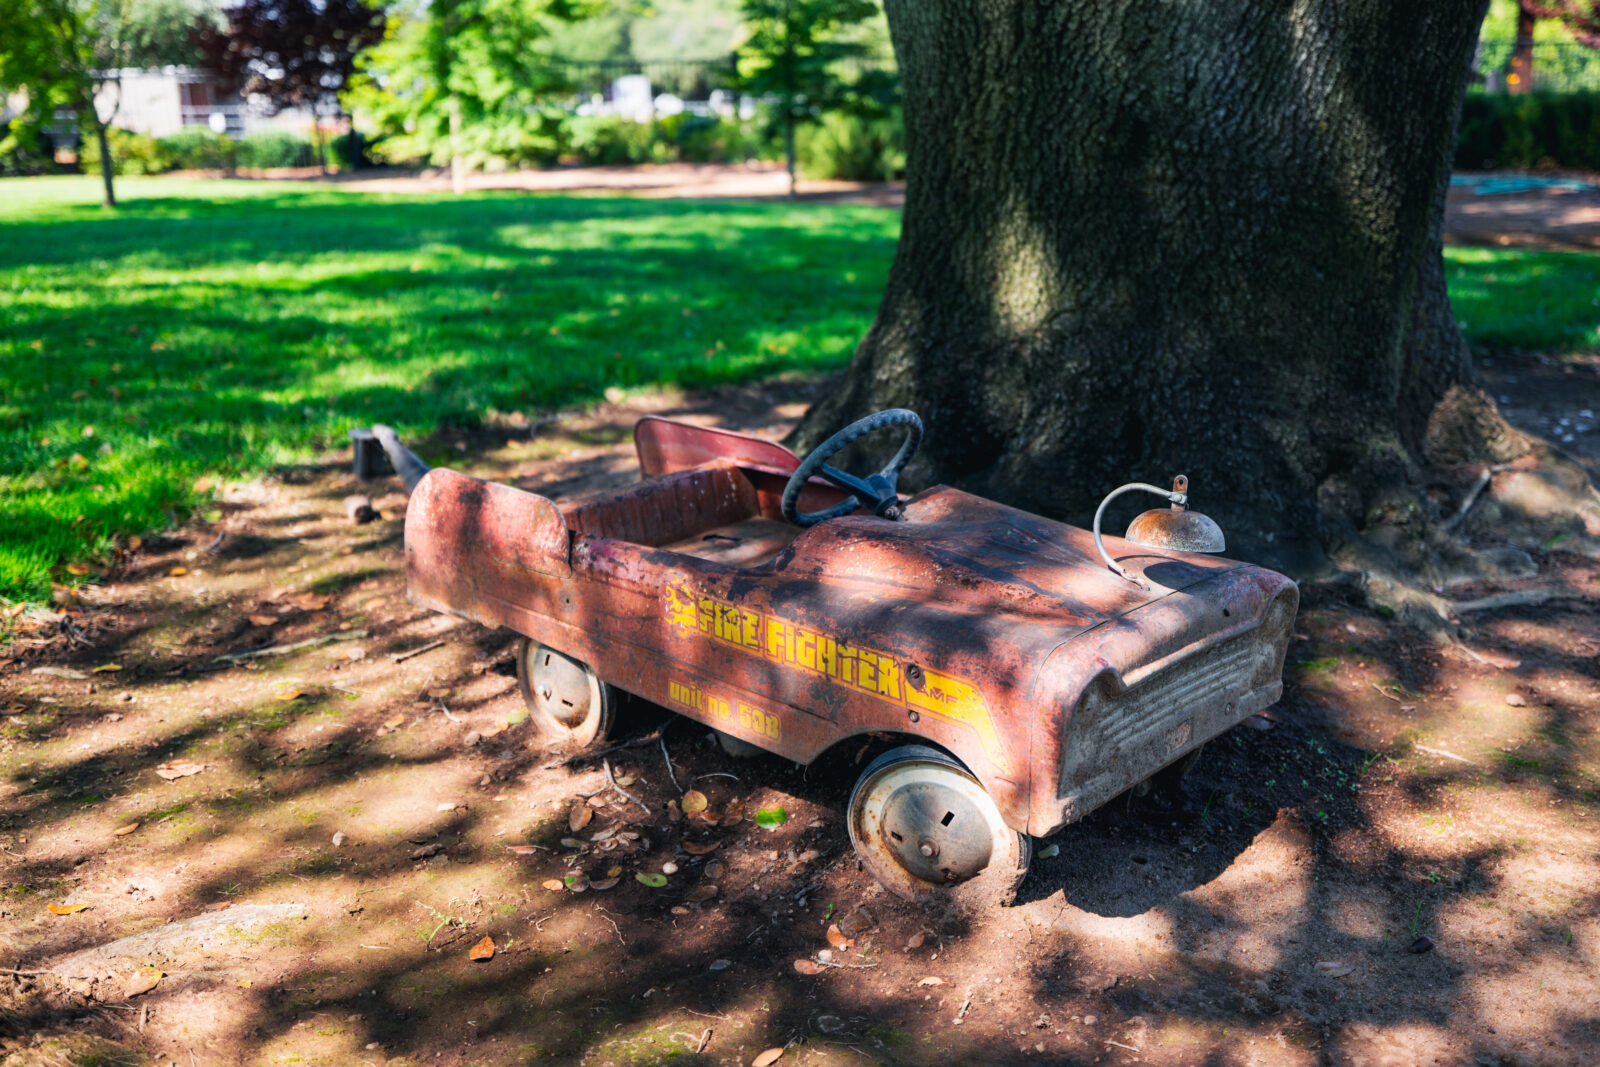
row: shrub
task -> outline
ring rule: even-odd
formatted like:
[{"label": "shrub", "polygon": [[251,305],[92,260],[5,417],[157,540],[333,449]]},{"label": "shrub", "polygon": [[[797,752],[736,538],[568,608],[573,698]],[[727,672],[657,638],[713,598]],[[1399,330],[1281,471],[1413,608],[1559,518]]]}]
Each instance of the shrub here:
[{"label": "shrub", "polygon": [[[107,131],[114,172],[119,175],[143,175],[158,174],[173,169],[174,160],[156,138],[126,130],[113,128]],[[97,173],[101,164],[98,137],[85,136],[80,151],[80,164],[85,173]]]},{"label": "shrub", "polygon": [[24,176],[48,173],[53,169],[53,147],[48,137],[40,131],[29,136],[27,132],[19,132],[13,144],[11,140],[12,132],[10,124],[0,120],[0,177]]},{"label": "shrub", "polygon": [[367,167],[373,165],[370,153],[371,143],[360,131],[352,130],[327,141],[328,162],[342,170],[351,170]]},{"label": "shrub", "polygon": [[175,134],[160,139],[159,146],[169,155],[177,169],[192,170],[232,170],[236,162],[237,146],[233,140],[204,126],[190,126]]},{"label": "shrub", "polygon": [[905,158],[903,125],[897,109],[890,117],[868,119],[841,113],[828,113],[815,125],[803,125],[796,132],[796,153],[799,170],[808,178],[862,181],[888,181],[904,176]]},{"label": "shrub", "polygon": [[581,163],[595,165],[634,164],[649,162],[664,162],[672,158],[671,146],[656,141],[653,124],[635,122],[612,115],[592,116],[572,116],[566,123],[566,139],[569,152]]},{"label": "shrub", "polygon": [[247,135],[237,143],[237,165],[242,168],[257,169],[312,166],[317,162],[314,146],[305,138],[291,133],[279,131],[266,131]]},{"label": "shrub", "polygon": [[1557,167],[1600,169],[1600,93],[1498,95],[1470,93],[1464,102],[1455,155],[1455,166],[1466,169]]}]

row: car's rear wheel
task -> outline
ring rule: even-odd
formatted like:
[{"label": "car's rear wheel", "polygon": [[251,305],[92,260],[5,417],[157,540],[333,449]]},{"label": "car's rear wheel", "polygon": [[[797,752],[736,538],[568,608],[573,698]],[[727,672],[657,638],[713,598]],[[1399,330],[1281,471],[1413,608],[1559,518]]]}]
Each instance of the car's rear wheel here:
[{"label": "car's rear wheel", "polygon": [[1030,839],[1006,826],[996,805],[975,777],[958,762],[940,750],[914,745],[889,750],[868,765],[853,789],[848,807],[848,830],[853,846],[868,871],[891,892],[908,900],[956,892],[1009,904],[1032,859]]},{"label": "car's rear wheel", "polygon": [[586,664],[529,638],[522,638],[517,647],[516,662],[519,685],[535,735],[540,743],[567,751],[582,750],[605,738],[611,727],[616,701],[614,689],[600,680]]}]

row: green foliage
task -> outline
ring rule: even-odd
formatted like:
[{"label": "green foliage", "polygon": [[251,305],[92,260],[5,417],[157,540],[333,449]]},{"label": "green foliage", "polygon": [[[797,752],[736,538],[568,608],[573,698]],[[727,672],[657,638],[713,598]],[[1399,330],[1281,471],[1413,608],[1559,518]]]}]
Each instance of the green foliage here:
[{"label": "green foliage", "polygon": [[[108,131],[108,141],[111,151],[114,172],[119,175],[154,175],[173,169],[176,164],[173,157],[156,138],[126,130],[114,128]],[[88,137],[80,148],[80,163],[88,172],[98,172],[101,162],[98,138]]]},{"label": "green foliage", "polygon": [[84,211],[98,188],[90,178],[10,179],[0,190],[0,518],[0,596],[47,597],[66,560],[97,562],[116,539],[162,527],[201,503],[193,488],[197,477],[251,474],[348,447],[347,429],[383,421],[421,442],[441,425],[473,425],[494,410],[530,412],[597,401],[609,386],[700,385],[844,366],[876,309],[898,233],[898,214],[868,207],[472,194],[465,197],[344,193],[302,183],[127,179],[123,211],[112,217]]},{"label": "green foliage", "polygon": [[614,165],[653,162],[665,162],[672,158],[667,146],[657,140],[655,124],[635,122],[615,115],[571,116],[564,124],[568,153],[579,162],[592,165]]},{"label": "green foliage", "polygon": [[1466,169],[1523,168],[1553,166],[1600,170],[1600,92],[1564,94],[1468,94],[1464,102],[1455,155],[1455,166]]},{"label": "green foliage", "polygon": [[871,0],[743,0],[741,7],[749,35],[740,49],[739,78],[742,89],[756,96],[775,96],[784,102],[780,115],[797,123],[816,122],[827,112],[844,110],[862,114],[884,114],[897,95],[895,80],[878,70],[850,73],[851,66],[873,58],[875,50],[859,27],[880,14],[880,7]]},{"label": "green foliage", "polygon": [[236,165],[238,147],[232,139],[202,126],[190,126],[177,133],[160,139],[159,146],[170,158],[173,169],[190,170],[215,170],[232,171]]},{"label": "green foliage", "polygon": [[392,19],[384,40],[360,58],[361,73],[348,97],[350,106],[371,116],[383,141],[382,156],[394,160],[425,159],[441,165],[458,156],[474,167],[495,159],[518,163],[552,163],[559,152],[559,118],[547,101],[565,85],[544,50],[551,22],[583,16],[588,11],[571,0],[435,0],[424,8]]},{"label": "green foliage", "polygon": [[313,166],[316,162],[315,148],[308,139],[292,133],[281,131],[263,131],[247,135],[237,142],[236,151],[237,166],[241,168],[258,169]]},{"label": "green foliage", "polygon": [[798,130],[797,148],[800,170],[809,178],[863,181],[889,181],[904,177],[905,155],[903,126],[897,109],[893,115],[883,118],[867,118],[836,113],[826,115],[818,124]]},{"label": "green foliage", "polygon": [[329,141],[327,145],[327,152],[330,162],[342,170],[351,170],[371,165],[372,160],[370,154],[371,144],[360,131],[352,130]]},{"label": "green foliage", "polygon": [[220,25],[220,5],[202,0],[132,0],[129,6],[128,35],[129,44],[128,65],[136,67],[161,67],[171,65],[200,65],[200,55],[192,40],[192,33],[198,27]]},{"label": "green foliage", "polygon": [[15,138],[10,137],[10,123],[0,123],[0,178],[44,174],[53,168],[51,144],[38,130],[27,130],[23,136]]}]

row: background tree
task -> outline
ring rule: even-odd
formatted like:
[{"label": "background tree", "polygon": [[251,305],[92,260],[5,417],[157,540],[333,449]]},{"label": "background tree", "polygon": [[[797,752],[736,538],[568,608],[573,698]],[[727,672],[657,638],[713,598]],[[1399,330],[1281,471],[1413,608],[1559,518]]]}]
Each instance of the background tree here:
[{"label": "background tree", "polygon": [[[1446,294],[1440,237],[1454,131],[1485,0],[1361,0],[1294,7],[1244,0],[1222,15],[1209,5],[1154,9],[1131,0],[1092,5],[993,0],[981,5],[888,0],[889,23],[902,75],[909,172],[901,238],[878,315],[839,387],[809,412],[795,438],[805,448],[865,412],[900,405],[920,411],[931,427],[910,483],[943,481],[1081,523],[1114,485],[1189,473],[1197,507],[1222,519],[1233,552],[1316,574],[1333,560],[1380,582],[1382,575],[1435,578],[1478,557],[1456,552],[1435,521],[1483,467],[1535,451],[1479,388]],[[1600,537],[1593,493],[1582,474],[1546,467],[1571,504],[1548,521],[1576,523],[1576,536]]]},{"label": "background tree", "polygon": [[132,0],[129,15],[129,67],[199,66],[205,60],[194,40],[198,32],[221,29],[224,24],[220,4],[213,0]]},{"label": "background tree", "polygon": [[131,0],[0,0],[0,89],[24,92],[28,102],[26,113],[12,123],[0,143],[0,154],[17,144],[32,145],[40,131],[53,123],[56,111],[72,111],[84,137],[95,139],[100,150],[103,202],[108,208],[116,205],[113,165],[107,134],[120,105],[120,73],[132,58]]},{"label": "background tree", "polygon": [[522,160],[556,153],[555,118],[544,110],[549,95],[565,88],[564,74],[550,63],[546,49],[551,23],[582,18],[595,8],[573,0],[432,0],[401,15],[387,38],[362,61],[363,75],[352,98],[387,138],[385,152],[394,158],[426,157],[439,164],[449,163],[456,193],[464,192],[465,173],[478,160],[493,156]]},{"label": "background tree", "polygon": [[1529,93],[1535,88],[1533,64],[1535,37],[1540,20],[1554,22],[1568,32],[1574,40],[1590,47],[1600,48],[1600,0],[1551,0],[1545,3],[1538,0],[1517,0],[1515,46],[1510,60],[1508,81],[1511,92]]},{"label": "background tree", "polygon": [[[383,40],[386,18],[382,5],[361,0],[245,0],[225,10],[226,26],[222,31],[200,31],[196,39],[209,68],[238,85],[242,94],[264,100],[272,110],[298,106],[308,107],[315,114],[337,104],[355,69],[356,55]],[[319,120],[315,132],[319,163],[326,169],[324,134]]]},{"label": "background tree", "polygon": [[792,197],[796,181],[795,130],[798,124],[814,122],[830,111],[851,111],[864,115],[884,114],[896,91],[893,77],[884,71],[870,69],[846,70],[847,64],[873,58],[869,37],[859,32],[861,25],[880,14],[879,5],[871,0],[743,0],[741,8],[748,35],[739,50],[739,86],[751,95],[778,98],[784,134],[786,162]]}]

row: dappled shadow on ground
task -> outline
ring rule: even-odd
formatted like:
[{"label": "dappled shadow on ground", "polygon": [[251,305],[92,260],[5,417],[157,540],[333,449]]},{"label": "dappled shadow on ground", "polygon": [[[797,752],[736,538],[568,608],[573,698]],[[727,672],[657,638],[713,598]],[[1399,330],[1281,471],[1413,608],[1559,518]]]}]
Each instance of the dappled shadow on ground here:
[{"label": "dappled shadow on ground", "polygon": [[[340,503],[357,486],[330,455],[326,463],[224,491],[221,517],[146,546],[92,595],[79,620],[89,646],[20,634],[0,667],[0,864],[0,946],[28,972],[67,952],[231,903],[301,903],[308,918],[238,931],[200,956],[163,959],[160,985],[134,1000],[103,982],[90,1000],[50,977],[13,977],[0,1004],[12,1064],[47,1062],[93,1046],[166,1062],[468,1064],[660,1062],[748,1063],[761,1049],[793,1043],[783,1063],[1087,1062],[1106,1055],[1172,1064],[1346,1060],[1582,1062],[1600,1048],[1591,1004],[1600,935],[1600,742],[1588,711],[1600,695],[1600,633],[1592,600],[1480,619],[1466,647],[1421,646],[1383,619],[1311,590],[1290,650],[1286,698],[1263,719],[1221,736],[1175,790],[1120,798],[1046,843],[1015,907],[974,914],[893,902],[855,865],[840,816],[865,754],[849,747],[805,769],[769,756],[737,761],[709,742],[704,729],[637,702],[626,710],[609,770],[592,760],[563,765],[532,748],[506,717],[518,707],[508,636],[434,616],[403,600],[397,495],[379,496],[377,524],[351,526]],[[638,406],[553,423],[440,435],[424,451],[481,473],[561,496],[634,476],[625,430]],[[690,417],[781,431],[808,398],[775,386],[687,399]],[[783,827],[690,824],[671,815],[674,782],[705,792],[712,811],[784,807]],[[1595,565],[1554,551],[1538,559],[1579,588],[1596,589]],[[216,659],[263,643],[328,642],[229,668]],[[792,964],[825,949],[843,966],[805,977]],[[166,783],[154,771],[175,758],[205,764],[202,772]],[[571,892],[569,875],[601,882],[620,867],[614,888]],[[829,923],[850,929],[854,946],[829,948]],[[474,963],[467,950],[487,935],[497,953]],[[634,879],[676,865],[661,889]],[[91,904],[72,916],[47,913],[59,902]]]}]

